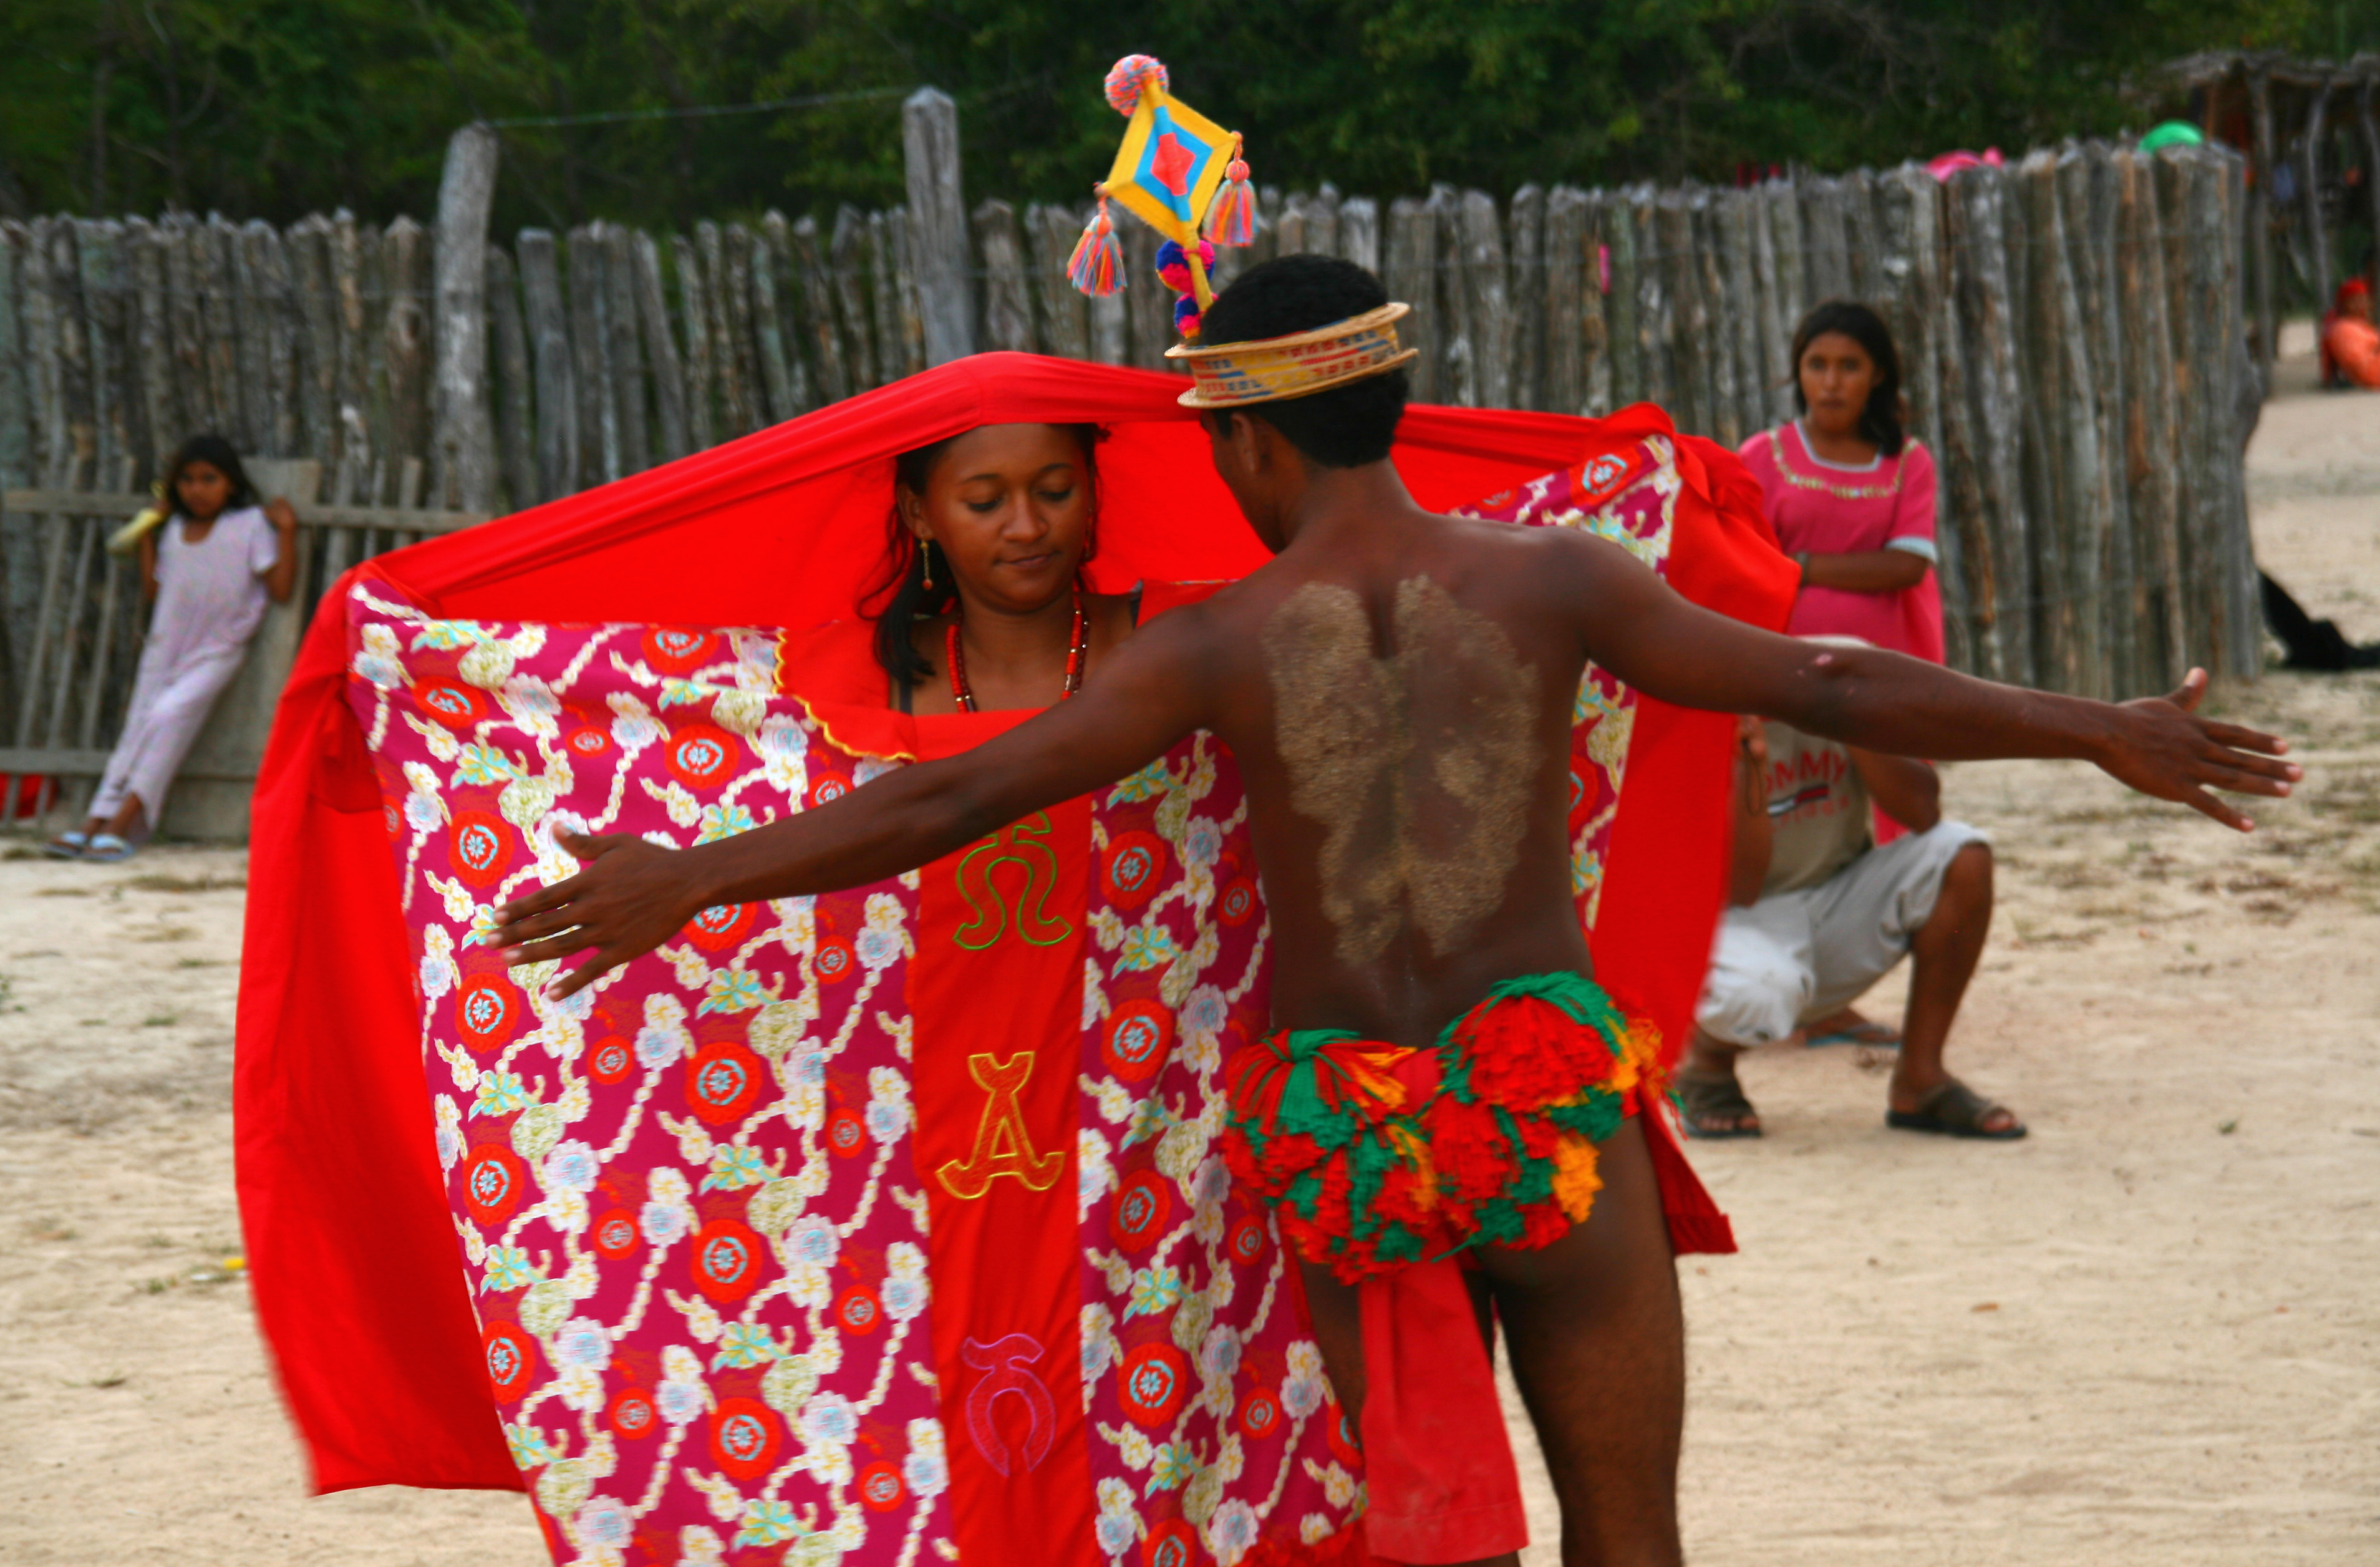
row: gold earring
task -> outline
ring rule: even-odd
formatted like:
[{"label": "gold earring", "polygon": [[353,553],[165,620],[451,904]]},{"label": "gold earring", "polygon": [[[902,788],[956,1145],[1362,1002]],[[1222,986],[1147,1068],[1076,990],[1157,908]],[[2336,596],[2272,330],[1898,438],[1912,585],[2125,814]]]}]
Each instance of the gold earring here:
[{"label": "gold earring", "polygon": [[923,588],[929,592],[933,587],[933,580],[931,571],[931,540],[927,540],[920,542],[920,552],[924,565]]}]

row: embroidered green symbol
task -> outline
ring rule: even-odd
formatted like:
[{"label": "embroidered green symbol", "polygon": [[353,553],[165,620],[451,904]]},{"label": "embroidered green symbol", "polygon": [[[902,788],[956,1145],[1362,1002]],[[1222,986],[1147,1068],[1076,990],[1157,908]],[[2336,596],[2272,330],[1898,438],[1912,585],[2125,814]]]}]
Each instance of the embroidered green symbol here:
[{"label": "embroidered green symbol", "polygon": [[[1046,905],[1056,882],[1056,855],[1045,841],[1052,827],[1046,812],[1040,812],[1000,831],[977,845],[963,857],[954,872],[958,889],[975,917],[953,934],[955,944],[966,951],[982,951],[997,943],[1012,926],[1027,945],[1052,946],[1073,933],[1068,921],[1050,916]],[[992,879],[992,869],[1004,863],[1022,866],[1026,879],[1013,905]]]}]

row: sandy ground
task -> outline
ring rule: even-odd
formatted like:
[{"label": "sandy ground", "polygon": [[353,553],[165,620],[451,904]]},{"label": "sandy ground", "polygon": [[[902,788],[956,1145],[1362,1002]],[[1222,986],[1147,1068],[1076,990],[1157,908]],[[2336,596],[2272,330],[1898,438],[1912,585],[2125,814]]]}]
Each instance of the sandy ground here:
[{"label": "sandy ground", "polygon": [[[2079,766],[1989,763],[1950,771],[1950,808],[1997,834],[2002,909],[1953,1047],[1952,1065],[2028,1117],[2034,1136],[2016,1147],[1944,1144],[1883,1129],[1884,1063],[1850,1050],[1763,1051],[1743,1073],[1770,1128],[1764,1141],[1698,1146],[1697,1163],[1736,1221],[1743,1254],[1684,1264],[1692,1379],[1682,1492],[1689,1554],[1702,1564],[2265,1564],[2380,1560],[2380,677],[2275,676],[2221,698],[2228,712],[2295,735],[2313,777],[2297,800],[2262,808],[2252,838],[2141,801]],[[528,1566],[544,1559],[519,1498],[384,1490],[309,1500],[237,1274],[227,1087],[244,857],[236,851],[167,847],[121,868],[0,861],[0,1561]],[[2324,397],[2289,364],[2252,454],[2260,557],[2315,612],[2380,640],[2380,398]]]}]

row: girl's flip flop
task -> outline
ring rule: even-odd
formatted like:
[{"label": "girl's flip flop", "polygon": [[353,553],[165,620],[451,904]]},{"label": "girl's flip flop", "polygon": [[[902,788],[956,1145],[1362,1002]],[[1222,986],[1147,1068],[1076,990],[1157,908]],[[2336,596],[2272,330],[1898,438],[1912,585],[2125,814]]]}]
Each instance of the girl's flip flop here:
[{"label": "girl's flip flop", "polygon": [[81,857],[87,860],[103,862],[115,862],[129,858],[135,851],[134,846],[117,834],[103,832],[92,836]]},{"label": "girl's flip flop", "polygon": [[42,852],[49,856],[61,859],[78,859],[85,856],[89,840],[86,834],[79,831],[70,831],[41,845]]}]

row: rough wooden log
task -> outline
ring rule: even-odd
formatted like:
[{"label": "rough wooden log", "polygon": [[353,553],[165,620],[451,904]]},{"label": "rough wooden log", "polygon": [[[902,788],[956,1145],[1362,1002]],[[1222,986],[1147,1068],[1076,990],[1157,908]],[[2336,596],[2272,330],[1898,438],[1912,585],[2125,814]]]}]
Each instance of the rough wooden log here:
[{"label": "rough wooden log", "polygon": [[429,373],[430,256],[427,233],[410,218],[398,217],[382,234],[387,310],[383,337],[388,389],[389,422],[385,449],[393,476],[400,480],[407,463],[427,464],[429,442]]},{"label": "rough wooden log", "polygon": [[2315,298],[2325,310],[2333,296],[2333,261],[2323,213],[2323,152],[2326,140],[2326,122],[2338,79],[2326,73],[2313,88],[2299,145],[2301,161],[2299,198],[2301,207]]},{"label": "rough wooden log", "polygon": [[2252,176],[2247,219],[2251,275],[2259,356],[2267,366],[2277,354],[2277,318],[2276,313],[2270,192],[2278,147],[2274,131],[2269,74],[2260,63],[2251,67],[2248,75],[2252,147]]},{"label": "rough wooden log", "polygon": [[[371,347],[365,292],[365,233],[345,208],[332,214],[329,251],[337,335],[337,362],[334,415],[339,424],[337,467],[333,475],[332,500],[340,504],[355,504],[364,497],[373,455],[370,423]],[[325,581],[335,580],[337,573],[326,573]]]},{"label": "rough wooden log", "polygon": [[672,268],[678,293],[680,338],[685,346],[682,366],[689,442],[694,451],[707,450],[718,442],[713,395],[715,382],[713,340],[708,286],[693,242],[682,235],[670,236]]},{"label": "rough wooden log", "polygon": [[1846,253],[1851,287],[1854,298],[1874,306],[1888,296],[1892,285],[1883,267],[1886,253],[1878,210],[1876,176],[1864,168],[1851,171],[1838,178],[1837,186],[1845,225]]},{"label": "rough wooden log", "polygon": [[127,395],[130,355],[126,319],[127,289],[123,273],[121,224],[78,219],[72,225],[88,334],[93,422],[97,443],[95,473],[105,475],[140,448],[137,434],[131,421],[138,414],[138,399]]},{"label": "rough wooden log", "polygon": [[449,138],[443,168],[435,225],[435,342],[433,381],[431,493],[443,508],[482,512],[493,506],[498,473],[488,386],[489,366],[486,261],[489,226],[499,160],[499,137],[492,126],[475,122],[458,129]]},{"label": "rough wooden log", "polygon": [[1671,322],[1674,297],[1670,285],[1670,261],[1664,249],[1658,224],[1657,190],[1646,183],[1631,188],[1627,211],[1636,259],[1636,338],[1641,396],[1677,415],[1681,395],[1670,360]]},{"label": "rough wooden log", "polygon": [[1595,193],[1595,226],[1589,241],[1609,257],[1609,280],[1604,298],[1609,360],[1610,404],[1615,409],[1646,398],[1638,313],[1640,283],[1632,201],[1626,189]]},{"label": "rough wooden log", "polygon": [[491,333],[496,373],[497,449],[505,498],[502,509],[516,511],[537,504],[542,494],[537,462],[533,382],[517,277],[512,257],[499,246],[489,246],[484,274],[491,316]]},{"label": "rough wooden log", "polygon": [[316,213],[300,220],[287,230],[286,242],[298,319],[299,367],[298,407],[302,449],[316,456],[326,477],[336,474],[340,431],[336,411],[339,349],[336,300],[331,265],[331,226],[327,219]]},{"label": "rough wooden log", "polygon": [[[170,325],[165,298],[164,261],[162,237],[152,224],[136,217],[126,222],[126,262],[131,290],[129,327],[133,361],[130,373],[140,401],[144,447],[140,453],[140,476],[160,477],[183,432],[172,368]],[[313,412],[313,387],[305,385],[307,414],[306,434],[311,444],[320,424]],[[0,442],[6,442],[5,414],[0,414]],[[306,220],[307,225],[321,225],[320,217]],[[12,308],[0,301],[0,312]]]},{"label": "rough wooden log", "polygon": [[729,273],[722,235],[717,224],[705,220],[696,223],[694,246],[702,282],[705,329],[710,346],[710,368],[717,392],[717,430],[720,440],[734,440],[755,430],[750,387],[745,379],[734,304],[736,290]]},{"label": "rough wooden log", "polygon": [[685,366],[669,319],[659,246],[650,234],[638,230],[633,236],[631,251],[640,338],[644,356],[651,370],[659,443],[657,455],[660,461],[673,461],[695,450],[690,432]]},{"label": "rough wooden log", "polygon": [[1758,199],[1747,190],[1719,192],[1714,202],[1714,225],[1724,272],[1723,286],[1714,297],[1723,300],[1716,327],[1727,336],[1733,354],[1736,383],[1731,401],[1739,442],[1766,427],[1768,372],[1765,364],[1752,223]]},{"label": "rough wooden log", "polygon": [[1275,230],[1275,255],[1304,254],[1308,249],[1307,220],[1308,194],[1302,191],[1291,191],[1284,199]]},{"label": "rough wooden log", "polygon": [[59,409],[57,425],[63,436],[68,484],[81,486],[95,480],[98,440],[87,310],[80,281],[78,249],[71,219],[53,222],[48,234],[48,289],[55,315]]},{"label": "rough wooden log", "polygon": [[1809,304],[1854,298],[1850,266],[1846,200],[1839,180],[1815,177],[1799,185],[1807,273],[1805,278]]},{"label": "rough wooden log", "polygon": [[1762,366],[1762,421],[1765,426],[1779,423],[1793,414],[1791,355],[1791,309],[1778,234],[1779,203],[1769,185],[1747,190],[1747,220],[1755,281],[1755,294],[1748,303],[1759,340],[1759,361]]},{"label": "rough wooden log", "polygon": [[[35,479],[33,418],[29,379],[25,372],[28,349],[23,331],[20,300],[24,251],[28,237],[23,224],[12,219],[0,221],[0,485],[24,487]],[[0,609],[7,608],[7,561],[0,556]],[[0,726],[5,726],[6,698],[0,695]],[[0,675],[5,675],[5,662],[0,662]]]},{"label": "rough wooden log", "polygon": [[839,209],[830,245],[830,265],[852,392],[859,392],[881,384],[865,287],[867,235],[866,218],[847,204]]},{"label": "rough wooden log", "polygon": [[555,240],[550,230],[522,229],[516,242],[528,333],[534,372],[536,424],[535,447],[539,472],[538,501],[550,501],[577,492],[580,485],[580,423],[576,367],[558,268]]},{"label": "rough wooden log", "polygon": [[1706,435],[1713,431],[1708,414],[1708,356],[1696,327],[1699,304],[1689,193],[1670,188],[1655,192],[1645,210],[1652,222],[1652,251],[1658,257],[1659,305],[1655,316],[1660,333],[1657,351],[1666,372],[1666,398],[1663,403],[1682,431]]},{"label": "rough wooden log", "polygon": [[923,317],[923,346],[928,365],[937,365],[975,352],[967,212],[963,196],[957,110],[952,99],[933,88],[921,89],[904,103],[903,123],[908,207],[916,242],[911,260]]},{"label": "rough wooden log", "polygon": [[1340,257],[1340,220],[1341,196],[1334,185],[1325,181],[1309,201],[1306,213],[1306,242],[1312,253]]},{"label": "rough wooden log", "polygon": [[253,219],[236,229],[230,238],[234,285],[233,310],[238,343],[239,375],[249,438],[245,450],[261,455],[286,455],[276,435],[283,415],[274,371],[273,310],[265,277],[264,247],[273,235],[270,226]]},{"label": "rough wooden log", "polygon": [[242,450],[256,450],[237,322],[236,231],[218,213],[192,232],[197,253],[200,298],[205,324],[205,368],[217,430]]},{"label": "rough wooden log", "polygon": [[1803,316],[1817,300],[1811,279],[1810,256],[1799,187],[1791,180],[1771,180],[1763,188],[1768,210],[1777,269],[1780,333],[1777,339],[1779,362],[1791,368],[1788,346]]},{"label": "rough wooden log", "polygon": [[1467,272],[1463,251],[1461,195],[1451,185],[1435,185],[1427,204],[1432,227],[1433,279],[1429,295],[1438,324],[1432,341],[1438,356],[1437,376],[1439,400],[1464,407],[1478,407],[1477,349],[1465,280]]},{"label": "rough wooden log", "polygon": [[2123,469],[2126,370],[2120,289],[2115,273],[2120,240],[2120,185],[2108,148],[2100,142],[2064,151],[2058,158],[2058,181],[2080,329],[2090,375],[2085,386],[2093,426],[2086,498],[2105,522],[2090,573],[2098,579],[2098,601],[2083,604],[2082,613],[2101,626],[2103,672],[2095,695],[2119,699],[2163,688],[2146,683],[2141,664],[2141,628],[2149,618],[2145,581],[2136,576],[2129,491]]},{"label": "rough wooden log", "polygon": [[2170,691],[2187,671],[2189,652],[2184,633],[2177,472],[2180,457],[2172,338],[2158,191],[2152,159],[2125,149],[2112,159],[2118,181],[2119,237],[2116,266],[2123,349],[2123,470],[2132,525],[2132,569],[2146,604],[2141,626],[2137,674],[2143,691]]},{"label": "rough wooden log", "polygon": [[[898,317],[907,373],[919,373],[932,363],[926,346],[926,307],[915,263],[918,242],[917,219],[905,208],[895,207],[887,217]],[[962,286],[972,292],[972,276],[964,279]],[[968,303],[970,322],[974,322],[974,302],[971,298]]]},{"label": "rough wooden log", "polygon": [[853,389],[836,320],[835,290],[825,261],[816,220],[806,215],[793,223],[789,234],[795,277],[799,284],[803,338],[808,360],[813,368],[819,395],[824,401],[837,401],[850,395]]},{"label": "rough wooden log", "polygon": [[1040,351],[1054,356],[1081,359],[1090,357],[1087,301],[1068,282],[1065,267],[1078,235],[1079,224],[1075,214],[1062,208],[1036,203],[1027,210],[1026,225],[1031,258],[1029,275]]},{"label": "rough wooden log", "polygon": [[[2368,233],[2380,237],[2380,114],[2375,114],[2375,95],[2380,95],[2380,70],[2367,70],[2361,76],[2357,94],[2357,115],[2364,153],[2363,168],[2368,172],[2363,181]],[[2374,281],[2372,269],[2366,268],[2367,282]]]},{"label": "rough wooden log", "polygon": [[200,263],[192,224],[186,214],[168,213],[159,224],[159,238],[165,275],[166,345],[176,394],[177,436],[221,428],[208,379],[205,316],[200,298]]},{"label": "rough wooden log", "polygon": [[1339,255],[1378,275],[1381,269],[1381,242],[1379,208],[1374,199],[1359,196],[1343,199],[1339,209]]},{"label": "rough wooden log", "polygon": [[871,308],[877,346],[880,373],[887,383],[902,378],[911,371],[899,295],[901,287],[895,242],[903,225],[894,215],[880,212],[869,213],[867,254]]},{"label": "rough wooden log", "polygon": [[256,244],[259,255],[260,303],[268,335],[267,356],[271,377],[272,437],[278,455],[301,459],[307,451],[303,418],[303,350],[305,328],[297,290],[296,275],[284,237],[269,225],[258,224]]},{"label": "rough wooden log", "polygon": [[1514,323],[1507,249],[1503,227],[1494,199],[1480,190],[1463,192],[1457,211],[1462,310],[1471,346],[1471,406],[1500,407],[1525,406],[1516,402],[1512,341]]},{"label": "rough wooden log", "polygon": [[1745,432],[1739,405],[1742,368],[1734,350],[1733,328],[1728,305],[1728,261],[1716,202],[1710,190],[1696,188],[1689,200],[1694,239],[1694,308],[1690,318],[1688,343],[1701,346],[1695,358],[1707,369],[1697,377],[1704,394],[1708,431],[1730,448],[1739,445]]},{"label": "rough wooden log", "polygon": [[567,235],[565,259],[580,460],[574,489],[589,489],[623,476],[619,431],[610,391],[609,339],[604,327],[605,294],[600,225],[575,226]]},{"label": "rough wooden log", "polygon": [[1911,412],[1910,432],[1935,458],[1937,561],[1935,570],[1943,605],[1947,662],[1969,673],[1975,669],[1968,559],[1983,542],[1976,538],[1973,511],[1961,509],[1963,496],[1953,489],[1945,432],[1948,402],[1964,390],[1951,380],[1943,355],[1944,340],[1956,336],[1942,234],[1940,185],[1925,166],[1912,161],[1879,177],[1879,209],[1895,294],[1894,327]]},{"label": "rough wooden log", "polygon": [[980,314],[984,347],[996,351],[1033,352],[1035,344],[1026,273],[1025,247],[1014,211],[1006,201],[989,200],[977,206],[972,219],[977,249],[981,259],[984,285]]},{"label": "rough wooden log", "polygon": [[1408,302],[1414,309],[1398,325],[1402,342],[1418,352],[1408,367],[1412,400],[1426,403],[1440,400],[1434,338],[1437,313],[1432,305],[1436,265],[1436,232],[1434,216],[1426,203],[1401,197],[1391,203],[1388,223],[1384,285],[1391,299]]},{"label": "rough wooden log", "polygon": [[1545,204],[1542,264],[1545,346],[1541,358],[1542,407],[1563,414],[1590,414],[1585,367],[1590,358],[1586,324],[1590,294],[1597,306],[1601,300],[1591,268],[1590,210],[1586,194],[1573,187],[1557,186],[1549,192]]},{"label": "rough wooden log", "polygon": [[1509,282],[1510,320],[1503,334],[1512,367],[1508,406],[1524,408],[1548,407],[1545,392],[1548,321],[1547,200],[1544,189],[1531,183],[1515,191],[1509,206]]},{"label": "rough wooden log", "polygon": [[762,216],[756,237],[752,266],[752,311],[770,419],[778,423],[798,416],[813,406],[802,363],[791,346],[790,250],[788,226],[782,213],[771,211]]},{"label": "rough wooden log", "polygon": [[2007,199],[2001,170],[1986,165],[1960,171],[1949,180],[1949,237],[1954,261],[1961,350],[1968,383],[1968,424],[1979,530],[1987,543],[1970,577],[1979,630],[1977,662],[1988,676],[2027,685],[2037,684],[2031,620],[2029,514],[2023,476],[2022,388],[2018,370],[2007,240]]},{"label": "rough wooden log", "polygon": [[722,364],[732,358],[742,396],[747,432],[767,425],[766,389],[759,355],[759,331],[752,310],[757,248],[752,231],[741,225],[728,225],[720,233],[722,270],[714,274],[717,317],[727,336],[722,350]]},{"label": "rough wooden log", "polygon": [[646,393],[646,366],[640,346],[631,233],[619,225],[604,224],[599,237],[603,260],[602,275],[609,389],[624,473],[638,473],[654,465]]},{"label": "rough wooden log", "polygon": [[2213,272],[2214,340],[2224,348],[2219,391],[2221,440],[2209,450],[2217,479],[2224,546],[2222,564],[2226,626],[2231,634],[2224,651],[2223,668],[2235,678],[2253,679],[2263,668],[2261,591],[2245,488],[2244,453],[2255,395],[2265,378],[2252,375],[2242,346],[2245,329],[2240,258],[2248,207],[2245,164],[2233,152],[2218,144],[2199,149],[2215,232],[2208,257]]}]

